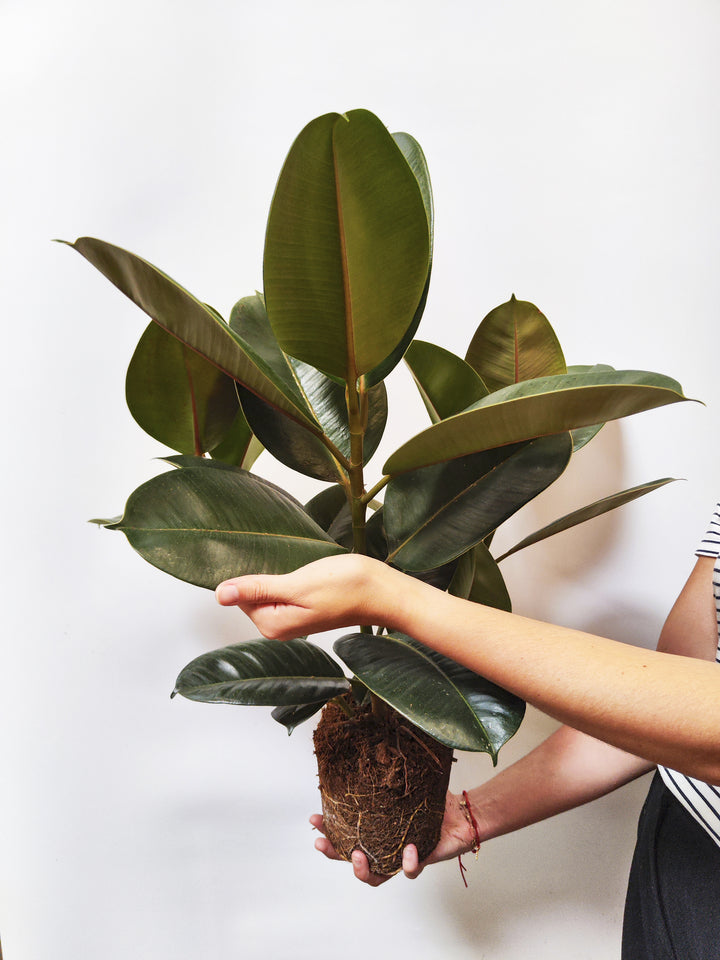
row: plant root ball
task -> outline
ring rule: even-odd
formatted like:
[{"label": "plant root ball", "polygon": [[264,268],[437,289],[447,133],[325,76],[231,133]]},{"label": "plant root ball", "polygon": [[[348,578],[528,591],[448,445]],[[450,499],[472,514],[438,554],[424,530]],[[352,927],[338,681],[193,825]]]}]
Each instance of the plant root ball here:
[{"label": "plant root ball", "polygon": [[314,735],[325,832],[340,856],[348,861],[356,848],[366,853],[372,873],[389,877],[401,869],[403,848],[410,843],[416,844],[421,861],[429,855],[439,841],[452,760],[452,751],[391,710],[385,718],[376,718],[369,709],[349,718],[335,703],[328,703],[324,709]]}]

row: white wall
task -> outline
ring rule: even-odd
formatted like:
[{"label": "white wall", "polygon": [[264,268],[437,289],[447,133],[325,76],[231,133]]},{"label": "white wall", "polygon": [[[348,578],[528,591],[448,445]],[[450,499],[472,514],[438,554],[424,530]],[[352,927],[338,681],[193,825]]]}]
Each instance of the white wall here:
[{"label": "white wall", "polygon": [[[207,1],[127,0],[122,4],[6,0],[0,6],[3,329],[3,633],[0,678],[0,931],[7,960],[267,958],[393,957],[608,960],[617,956],[624,881],[644,783],[567,816],[486,845],[465,891],[454,862],[372,891],[314,853],[306,817],[318,807],[309,730],[290,738],[261,711],[169,701],[175,674],[193,655],[252,634],[235,612],[216,609],[211,595],[172,580],[143,563],[121,538],[85,524],[87,517],[118,514],[130,490],[153,472],[160,449],[137,429],[123,405],[124,370],[146,319],[74,253],[49,241],[88,233],[124,245],[150,259],[222,311],[260,285],[263,229],[273,184],[290,141],[308,120],[326,111],[364,106],[423,142],[433,175],[437,214],[435,278],[421,334],[460,352],[485,311],[514,293],[539,304],[555,325],[570,362],[602,362],[669,372],[706,403],[660,410],[608,429],[561,483],[518,518],[515,535],[592,498],[664,474],[688,478],[606,519],[507,561],[517,610],[650,645],[691,564],[692,552],[717,495],[717,455],[709,447],[720,403],[712,334],[717,330],[720,133],[717,106],[720,9],[714,0],[547,0],[459,0]],[[406,376],[392,377],[394,411],[384,453],[406,436],[408,419],[425,424]],[[533,713],[502,762],[537,742],[553,724]],[[490,775],[487,758],[464,756],[454,772],[458,790]]]}]

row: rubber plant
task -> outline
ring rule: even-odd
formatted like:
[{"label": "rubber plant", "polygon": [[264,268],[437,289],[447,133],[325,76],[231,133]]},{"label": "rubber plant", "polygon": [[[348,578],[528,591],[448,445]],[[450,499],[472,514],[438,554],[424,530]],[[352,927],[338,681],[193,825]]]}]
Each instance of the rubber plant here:
[{"label": "rubber plant", "polygon": [[[552,326],[536,306],[514,298],[490,311],[471,336],[465,359],[415,336],[426,302],[432,265],[433,217],[430,181],[422,149],[409,134],[391,134],[372,112],[358,110],[316,118],[301,131],[287,155],[272,201],[265,240],[263,290],[235,304],[227,320],[150,263],[109,243],[86,237],[70,244],[151,318],[130,363],[125,390],[130,411],[142,428],[177,453],[166,458],[172,468],[132,492],[121,518],[95,521],[122,533],[148,562],[180,579],[210,589],[226,578],[248,573],[284,573],[319,558],[351,551],[366,553],[464,598],[510,610],[511,602],[490,543],[497,528],[562,474],[574,453],[594,437],[604,422],[685,399],[678,383],[664,375],[601,365],[568,367]],[[283,643],[261,638],[200,655],[179,673],[174,692],[196,701],[273,706],[272,716],[289,731],[326,707],[315,735],[326,828],[336,847],[345,857],[360,846],[379,875],[398,871],[403,844],[415,841],[423,858],[437,842],[453,750],[485,751],[493,760],[521,723],[524,706],[516,697],[403,635],[362,625],[333,645],[337,659],[304,637]],[[423,399],[431,423],[393,452],[371,484],[365,467],[380,443],[387,416],[386,377],[403,358]],[[632,500],[669,481],[662,479],[622,491],[561,518],[510,549],[505,556]],[[250,470],[262,448],[290,468],[324,485],[307,504]]]}]

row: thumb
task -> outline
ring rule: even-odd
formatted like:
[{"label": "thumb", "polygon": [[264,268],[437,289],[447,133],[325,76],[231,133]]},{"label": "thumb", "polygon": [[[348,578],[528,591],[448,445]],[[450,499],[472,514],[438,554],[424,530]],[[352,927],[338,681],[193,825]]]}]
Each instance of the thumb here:
[{"label": "thumb", "polygon": [[218,604],[225,606],[233,606],[256,605],[281,600],[280,582],[283,576],[255,575],[249,575],[224,581],[217,586],[215,593]]}]

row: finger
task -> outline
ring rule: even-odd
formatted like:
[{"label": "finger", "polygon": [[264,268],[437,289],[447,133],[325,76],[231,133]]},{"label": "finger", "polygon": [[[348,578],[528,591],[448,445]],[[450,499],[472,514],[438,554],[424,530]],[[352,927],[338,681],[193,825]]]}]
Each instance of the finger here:
[{"label": "finger", "polygon": [[240,605],[246,607],[260,606],[291,601],[291,590],[292,576],[287,574],[281,575],[251,574],[225,580],[218,585],[215,592],[218,602],[224,605]]},{"label": "finger", "polygon": [[215,594],[217,602],[221,605],[226,606],[238,605],[240,601],[240,592],[235,581],[226,581],[221,583],[216,587]]},{"label": "finger", "polygon": [[329,859],[334,860],[338,860],[342,859],[335,850],[331,842],[326,837],[321,837],[316,839],[314,845],[316,849]]},{"label": "finger", "polygon": [[410,879],[415,879],[421,874],[424,865],[420,865],[417,848],[412,843],[405,847],[403,853],[402,868],[406,877]]},{"label": "finger", "polygon": [[375,887],[380,885],[390,878],[389,877],[379,876],[371,872],[367,858],[361,851],[355,850],[352,854],[351,860],[355,877],[359,880],[371,886]]},{"label": "finger", "polygon": [[324,821],[321,814],[313,814],[309,819],[309,821],[315,830],[316,829],[325,835]]}]

